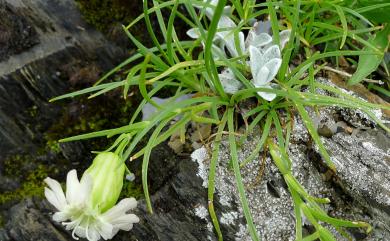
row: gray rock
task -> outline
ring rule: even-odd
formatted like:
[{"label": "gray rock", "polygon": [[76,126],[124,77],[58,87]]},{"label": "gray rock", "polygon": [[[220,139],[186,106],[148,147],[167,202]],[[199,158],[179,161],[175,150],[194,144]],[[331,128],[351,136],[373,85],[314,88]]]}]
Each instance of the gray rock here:
[{"label": "gray rock", "polygon": [[36,30],[32,26],[32,25],[24,16],[19,13],[10,5],[0,1],[0,47],[1,45],[0,54],[0,61],[1,61],[7,58],[11,55],[20,53],[29,48],[39,43]]},{"label": "gray rock", "polygon": [[[350,134],[343,132],[336,133],[329,138],[321,137],[338,170],[333,177],[312,142],[300,118],[296,115],[296,120],[289,150],[289,154],[293,164],[292,169],[294,175],[310,194],[316,197],[329,198],[332,202],[328,205],[323,205],[323,209],[331,216],[351,220],[369,222],[373,227],[373,231],[367,236],[363,230],[357,229],[347,229],[354,240],[386,240],[390,235],[390,218],[389,213],[390,201],[390,158],[389,154],[390,146],[389,135],[379,129],[362,130],[356,133]],[[294,240],[295,224],[292,201],[286,185],[277,168],[268,156],[263,160],[263,153],[259,153],[258,157],[241,170],[249,204],[254,220],[255,225],[263,240]],[[242,221],[242,213],[237,192],[234,175],[230,167],[230,150],[227,140],[222,142],[219,157],[219,163],[216,176],[216,181],[217,194],[226,206],[239,206],[238,216],[229,218],[229,223],[241,229],[236,235],[236,240],[251,240]],[[249,137],[247,142],[242,145],[238,154],[241,162],[254,150],[261,133],[255,130],[253,135]],[[322,108],[317,122],[336,123],[330,117],[335,116],[339,108]],[[208,168],[207,159],[198,161],[199,170],[197,174],[207,182]],[[338,240],[347,240],[335,231],[333,227],[327,226]],[[307,223],[303,228],[307,233],[311,233],[312,227]],[[219,220],[223,222],[221,215]]]},{"label": "gray rock", "polygon": [[[11,151],[29,151],[39,146],[42,134],[53,122],[60,110],[59,106],[47,104],[47,100],[53,97],[67,92],[70,86],[69,80],[75,75],[76,70],[87,63],[91,64],[95,63],[101,70],[106,71],[112,68],[125,57],[124,51],[107,41],[101,33],[92,28],[84,22],[73,0],[55,0],[51,1],[39,0],[0,0],[0,7],[0,103],[0,151],[4,156]],[[38,118],[30,115],[29,111],[34,106],[42,115]],[[83,80],[88,78],[83,76]]]},{"label": "gray rock", "polygon": [[31,241],[65,241],[69,239],[66,236],[56,229],[56,228],[50,221],[44,213],[38,209],[37,205],[31,199],[27,199],[11,208],[9,212],[9,220],[5,227],[7,231],[2,231],[5,239],[0,240]]}]

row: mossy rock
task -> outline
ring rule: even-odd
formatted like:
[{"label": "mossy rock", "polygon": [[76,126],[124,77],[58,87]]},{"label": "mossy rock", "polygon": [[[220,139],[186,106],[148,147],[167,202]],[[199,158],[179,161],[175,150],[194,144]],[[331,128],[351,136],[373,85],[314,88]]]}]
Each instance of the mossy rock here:
[{"label": "mossy rock", "polygon": [[104,32],[109,30],[110,26],[114,24],[119,22],[125,25],[129,23],[142,13],[142,1],[126,0],[76,0],[81,11],[86,21],[100,30]]}]

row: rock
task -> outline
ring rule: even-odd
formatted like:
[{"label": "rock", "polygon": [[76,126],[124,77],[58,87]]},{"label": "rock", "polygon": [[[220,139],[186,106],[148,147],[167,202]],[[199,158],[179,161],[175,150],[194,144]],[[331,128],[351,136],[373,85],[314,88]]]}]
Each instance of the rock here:
[{"label": "rock", "polygon": [[0,191],[2,192],[14,190],[20,187],[20,183],[16,180],[12,178],[0,175]]},{"label": "rock", "polygon": [[[337,168],[337,172],[332,174],[323,161],[309,137],[300,117],[296,115],[294,129],[289,147],[289,155],[292,161],[293,174],[306,189],[310,195],[323,198],[328,197],[332,202],[328,205],[323,205],[324,210],[331,216],[356,221],[364,221],[373,225],[373,230],[368,236],[362,229],[348,229],[349,234],[356,240],[386,240],[386,237],[390,237],[390,217],[389,213],[390,203],[390,182],[388,173],[390,172],[390,146],[389,135],[380,129],[362,130],[356,134],[340,132],[330,136],[321,138]],[[267,241],[278,240],[295,240],[295,221],[291,196],[279,171],[270,158],[259,153],[258,157],[241,169],[241,172],[246,189],[247,197],[256,227],[262,239]],[[239,207],[237,216],[230,215],[229,224],[240,229],[235,234],[236,240],[252,240],[244,227],[242,211],[237,192],[234,175],[230,166],[230,150],[226,137],[221,145],[215,183],[216,185],[217,195],[229,212],[235,212],[235,206]],[[253,135],[242,146],[238,154],[240,162],[251,154],[260,138],[261,132],[255,130]],[[330,107],[319,109],[320,115],[316,117],[318,122],[331,122],[328,116],[337,116],[339,108]],[[208,167],[207,160],[198,161],[198,174],[207,184]],[[346,240],[343,236],[339,235],[333,227],[327,226],[338,240]],[[303,229],[308,234],[312,233],[313,228],[309,223],[304,225]],[[219,217],[221,222],[225,222],[222,213]]]},{"label": "rock", "polygon": [[28,241],[64,241],[69,240],[64,234],[57,230],[47,217],[47,215],[42,212],[33,201],[32,199],[28,199],[11,208],[9,212],[9,220],[6,226],[6,232],[1,232],[5,238],[0,240]]},{"label": "rock", "polygon": [[[35,1],[23,0],[0,0],[0,7],[0,99],[0,151],[4,156],[11,151],[14,152],[22,150],[28,152],[37,148],[41,143],[43,133],[53,122],[58,115],[61,107],[53,104],[49,105],[47,100],[55,96],[68,92],[70,85],[69,81],[75,79],[75,73],[79,69],[83,69],[86,65],[97,66],[93,72],[103,72],[112,68],[121,60],[125,58],[124,51],[107,41],[102,34],[85,23],[73,0],[57,0],[51,1],[39,0]],[[38,116],[34,116],[35,112],[42,113]]]},{"label": "rock", "polygon": [[4,2],[0,2],[0,47],[1,45],[0,54],[0,61],[1,61],[7,58],[11,55],[20,53],[29,48],[39,43],[39,41],[36,30],[32,26],[30,22],[12,6]]}]

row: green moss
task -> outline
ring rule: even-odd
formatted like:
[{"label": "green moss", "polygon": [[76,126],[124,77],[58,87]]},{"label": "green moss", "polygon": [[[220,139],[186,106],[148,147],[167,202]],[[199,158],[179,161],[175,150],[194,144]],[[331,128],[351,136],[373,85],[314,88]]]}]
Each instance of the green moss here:
[{"label": "green moss", "polygon": [[87,22],[94,26],[98,29],[102,31],[107,31],[110,27],[110,26],[119,22],[125,25],[129,23],[142,13],[142,1],[126,0],[76,0],[81,11],[83,15]]},{"label": "green moss", "polygon": [[[119,94],[112,96],[103,96],[92,99],[87,99],[86,97],[75,100],[71,106],[63,109],[62,117],[53,125],[49,129],[44,136],[46,140],[46,150],[55,152],[59,151],[58,140],[63,138],[90,132],[119,127],[127,125],[135,108],[133,102],[137,102],[139,97],[135,97],[124,100]],[[105,138],[97,138],[84,141],[87,149],[94,150],[103,150],[111,143]]]},{"label": "green moss", "polygon": [[25,179],[22,183],[21,187],[15,190],[11,191],[3,192],[0,196],[0,205],[12,201],[18,201],[25,198],[35,196],[39,197],[43,197],[44,191],[44,186],[45,186],[43,181],[48,175],[52,170],[52,168],[48,168],[43,165],[38,165],[36,169],[28,174]]},{"label": "green moss", "polygon": [[140,185],[138,185],[134,182],[132,182],[125,180],[119,200],[125,198],[133,197],[138,200],[144,197],[143,193],[142,186]]},{"label": "green moss", "polygon": [[35,105],[33,105],[33,106],[27,109],[27,111],[30,117],[34,118],[37,117],[38,113],[38,107]]},{"label": "green moss", "polygon": [[59,142],[55,140],[51,140],[49,139],[46,144],[46,147],[51,151],[54,153],[58,154],[58,152],[59,154],[61,150],[60,149]]}]

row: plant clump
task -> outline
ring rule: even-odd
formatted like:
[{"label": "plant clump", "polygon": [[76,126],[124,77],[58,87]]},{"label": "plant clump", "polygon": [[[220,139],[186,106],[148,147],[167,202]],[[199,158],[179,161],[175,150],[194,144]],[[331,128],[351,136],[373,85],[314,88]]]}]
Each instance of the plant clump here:
[{"label": "plant clump", "polygon": [[[142,159],[142,185],[148,209],[151,213],[153,209],[149,194],[148,173],[149,161],[153,148],[167,140],[177,139],[182,143],[186,142],[188,127],[200,124],[209,125],[212,134],[201,140],[209,148],[208,197],[208,209],[218,240],[224,240],[214,205],[215,177],[218,164],[218,156],[223,136],[227,136],[231,161],[231,170],[234,175],[241,205],[251,239],[256,241],[262,239],[256,227],[248,203],[241,171],[262,152],[273,160],[287,185],[293,201],[296,224],[295,240],[336,240],[328,226],[332,226],[343,235],[349,236],[344,230],[348,228],[363,228],[368,234],[372,227],[365,222],[346,220],[331,216],[323,210],[323,205],[329,205],[331,198],[311,196],[292,174],[292,163],[288,151],[295,115],[299,115],[322,159],[332,173],[336,174],[337,170],[317,131],[315,122],[309,114],[323,106],[334,106],[357,109],[386,131],[390,130],[376,114],[378,109],[389,110],[389,105],[374,104],[348,94],[337,88],[320,82],[317,78],[323,70],[333,70],[327,62],[346,60],[346,65],[359,60],[354,79],[350,84],[361,82],[378,67],[384,56],[383,51],[389,46],[375,45],[376,40],[381,43],[389,25],[374,26],[375,20],[364,13],[390,6],[388,3],[360,6],[348,1],[268,1],[260,3],[253,0],[238,1],[216,0],[190,1],[144,1],[143,2],[143,15],[122,28],[137,49],[136,53],[100,79],[94,86],[55,98],[51,101],[87,94],[92,98],[120,88],[125,100],[132,88],[138,89],[143,98],[125,125],[70,137],[60,140],[64,142],[103,137],[117,137],[106,151],[115,150],[123,162]],[[252,132],[260,127],[261,136],[251,154],[244,160],[240,159],[238,153],[241,146]],[[132,29],[143,19],[147,31],[154,46],[150,48],[138,39]],[[188,25],[187,35],[192,39],[182,38],[174,24],[180,20]],[[118,71],[124,71],[127,75],[122,79],[109,82],[109,76]],[[315,228],[309,235],[304,234],[302,228],[304,218]],[[164,93],[173,93],[163,100],[157,97]],[[365,61],[374,62],[373,66],[364,67]],[[139,146],[147,138],[146,145]]]}]

